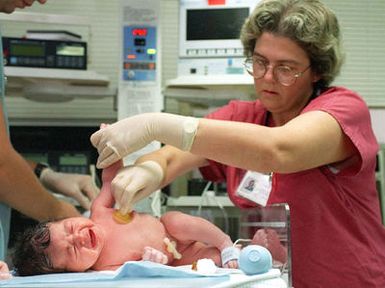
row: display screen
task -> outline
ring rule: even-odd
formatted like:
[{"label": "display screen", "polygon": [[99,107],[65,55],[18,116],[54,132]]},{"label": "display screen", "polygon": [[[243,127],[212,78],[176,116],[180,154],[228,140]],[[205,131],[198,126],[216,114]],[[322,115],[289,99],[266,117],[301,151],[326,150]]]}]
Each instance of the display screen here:
[{"label": "display screen", "polygon": [[124,65],[124,69],[129,70],[155,70],[156,66],[154,62],[125,62]]},{"label": "display screen", "polygon": [[87,165],[87,156],[83,154],[64,154],[59,157],[59,165]]},{"label": "display screen", "polygon": [[29,44],[25,43],[21,44],[17,43],[10,43],[10,54],[14,56],[27,56],[40,57],[44,57],[45,55],[45,48],[43,45],[37,44],[32,44],[34,43]]},{"label": "display screen", "polygon": [[132,30],[132,35],[135,36],[140,36],[144,37],[147,36],[147,29],[145,28],[136,28]]},{"label": "display screen", "polygon": [[41,162],[44,163],[48,163],[48,153],[23,153],[24,158],[34,162],[37,163]]},{"label": "display screen", "polygon": [[146,44],[146,39],[142,38],[134,38],[134,45],[137,46],[145,46]]},{"label": "display screen", "polygon": [[201,9],[187,10],[187,15],[186,36],[187,40],[215,40],[238,39],[242,25],[249,14],[249,8],[227,8],[225,9]]},{"label": "display screen", "polygon": [[56,54],[58,55],[67,56],[84,56],[85,54],[85,47],[78,45],[68,45],[62,44],[64,45],[59,45],[56,50]]}]

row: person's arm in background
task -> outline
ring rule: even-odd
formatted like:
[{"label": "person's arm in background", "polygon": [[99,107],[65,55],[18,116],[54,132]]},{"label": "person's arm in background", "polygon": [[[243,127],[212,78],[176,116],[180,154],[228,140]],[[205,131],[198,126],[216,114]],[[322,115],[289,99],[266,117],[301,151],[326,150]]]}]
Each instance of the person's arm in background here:
[{"label": "person's arm in background", "polygon": [[[36,1],[34,0],[0,0],[0,12],[3,12],[8,14],[14,12],[15,9],[17,8],[22,9],[26,7],[32,6],[32,4]],[[36,2],[40,2],[38,3],[43,4],[47,2],[47,0],[39,0]]]},{"label": "person's arm in background", "polygon": [[40,183],[25,160],[15,151],[10,142],[7,134],[2,107],[0,106],[0,195],[0,201],[6,204],[25,215],[39,221],[58,219],[67,217],[80,216],[79,212],[73,206],[66,202],[60,201],[45,189]]},{"label": "person's arm in background", "polygon": [[[0,202],[4,203],[25,215],[39,221],[49,220],[75,216],[80,216],[79,212],[73,206],[66,202],[58,200],[41,185],[33,173],[26,161],[15,151],[10,142],[7,132],[5,120],[2,108],[0,104]],[[21,9],[32,5],[36,1],[32,0],[0,0],[0,12],[11,13],[17,8]],[[38,0],[39,4],[44,4],[47,0]]]},{"label": "person's arm in background", "polygon": [[[63,173],[56,172],[50,169],[44,169],[39,177],[40,181],[45,187],[53,192],[65,195],[76,199],[84,209],[89,210],[91,205],[91,201],[95,198],[99,191],[90,176],[77,174]],[[32,0],[0,0],[0,12],[11,13],[17,8],[23,9],[30,6],[36,1]],[[29,161],[29,164],[32,168],[34,170],[37,164]],[[48,0],[38,0],[39,4],[44,4]]]},{"label": "person's arm in background", "polygon": [[[99,188],[95,184],[91,176],[87,175],[68,173],[62,173],[53,171],[50,167],[44,167],[37,175],[44,187],[55,193],[61,194],[72,198],[78,201],[78,202],[84,209],[89,210],[91,206],[91,203],[95,198],[99,192]],[[36,171],[37,163],[27,160],[28,164],[29,164],[33,171]]]}]

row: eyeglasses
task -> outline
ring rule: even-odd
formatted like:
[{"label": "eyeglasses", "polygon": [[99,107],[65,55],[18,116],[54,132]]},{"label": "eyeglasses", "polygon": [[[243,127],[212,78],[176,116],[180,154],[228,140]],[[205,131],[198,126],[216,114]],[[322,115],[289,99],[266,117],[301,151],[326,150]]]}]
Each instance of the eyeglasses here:
[{"label": "eyeglasses", "polygon": [[[288,66],[284,65],[273,66],[273,75],[276,80],[281,84],[285,86],[289,86],[294,84],[298,78],[302,76],[311,66],[310,64],[306,69],[301,72],[297,72]],[[267,63],[261,59],[246,58],[243,64],[247,72],[256,79],[260,79],[260,78],[264,77],[268,70],[271,65],[267,65]]]}]

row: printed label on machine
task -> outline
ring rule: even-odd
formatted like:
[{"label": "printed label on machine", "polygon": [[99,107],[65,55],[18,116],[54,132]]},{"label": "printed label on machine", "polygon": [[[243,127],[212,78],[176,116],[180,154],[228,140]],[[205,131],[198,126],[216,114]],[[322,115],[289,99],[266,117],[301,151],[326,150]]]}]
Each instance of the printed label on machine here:
[{"label": "printed label on machine", "polygon": [[272,187],[272,174],[264,174],[257,172],[251,171],[247,171],[240,184],[237,189],[236,193],[240,196],[256,203],[263,206],[266,206]]}]

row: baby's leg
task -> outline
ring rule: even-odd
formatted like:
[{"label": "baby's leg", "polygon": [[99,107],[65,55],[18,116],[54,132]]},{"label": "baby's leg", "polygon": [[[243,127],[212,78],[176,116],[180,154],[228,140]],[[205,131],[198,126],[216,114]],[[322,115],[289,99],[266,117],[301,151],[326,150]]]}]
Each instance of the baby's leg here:
[{"label": "baby's leg", "polygon": [[287,249],[281,244],[278,233],[275,230],[271,229],[260,229],[258,230],[257,230],[252,239],[251,244],[261,245],[262,246],[268,249],[272,255],[273,259],[282,263],[286,263],[287,259]]}]

